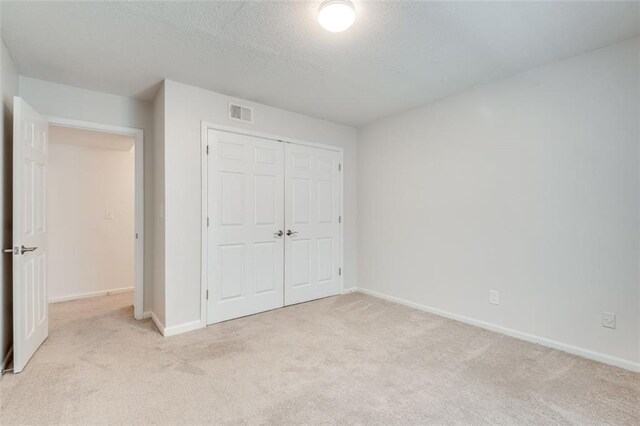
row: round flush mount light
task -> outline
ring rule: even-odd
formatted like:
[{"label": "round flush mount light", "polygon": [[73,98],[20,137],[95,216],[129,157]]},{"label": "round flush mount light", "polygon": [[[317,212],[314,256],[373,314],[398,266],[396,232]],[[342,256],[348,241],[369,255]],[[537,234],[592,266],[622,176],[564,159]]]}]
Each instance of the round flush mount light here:
[{"label": "round flush mount light", "polygon": [[321,26],[328,31],[333,32],[341,32],[347,30],[355,22],[355,9],[352,2],[348,0],[324,0],[319,9],[318,20]]}]

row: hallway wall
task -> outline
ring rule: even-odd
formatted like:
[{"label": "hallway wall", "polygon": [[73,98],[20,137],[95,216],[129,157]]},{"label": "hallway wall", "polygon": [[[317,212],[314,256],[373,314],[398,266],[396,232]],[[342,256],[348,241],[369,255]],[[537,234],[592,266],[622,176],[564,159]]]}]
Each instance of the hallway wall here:
[{"label": "hallway wall", "polygon": [[[48,256],[48,297],[50,302],[62,301],[134,289],[135,275],[135,232],[134,227],[135,157],[134,140],[130,137],[113,136],[92,132],[50,127],[49,166],[47,201]],[[69,145],[73,137],[70,133],[79,132],[87,145]],[[94,145],[101,138],[113,144],[108,148]],[[123,138],[124,145],[116,143]]]}]

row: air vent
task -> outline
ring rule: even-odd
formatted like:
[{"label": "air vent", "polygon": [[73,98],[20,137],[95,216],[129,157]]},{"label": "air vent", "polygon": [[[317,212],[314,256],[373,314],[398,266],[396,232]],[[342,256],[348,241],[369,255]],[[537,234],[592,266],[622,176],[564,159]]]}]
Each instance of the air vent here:
[{"label": "air vent", "polygon": [[240,121],[248,123],[253,123],[253,109],[249,107],[239,105],[230,103],[229,106],[229,119],[231,120]]}]

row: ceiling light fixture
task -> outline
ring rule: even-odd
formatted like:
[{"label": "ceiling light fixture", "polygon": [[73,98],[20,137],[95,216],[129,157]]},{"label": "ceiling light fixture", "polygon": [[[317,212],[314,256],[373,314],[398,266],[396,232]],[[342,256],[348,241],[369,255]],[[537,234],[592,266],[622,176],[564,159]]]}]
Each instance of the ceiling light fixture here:
[{"label": "ceiling light fixture", "polygon": [[341,32],[347,30],[355,22],[355,9],[352,2],[349,0],[324,0],[319,9],[318,20],[321,26],[328,31],[333,32]]}]

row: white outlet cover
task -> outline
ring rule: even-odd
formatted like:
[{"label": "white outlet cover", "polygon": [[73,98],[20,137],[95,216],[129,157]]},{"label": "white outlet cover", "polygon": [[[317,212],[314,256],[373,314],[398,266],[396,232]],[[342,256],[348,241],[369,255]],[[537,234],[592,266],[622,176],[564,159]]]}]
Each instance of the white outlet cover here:
[{"label": "white outlet cover", "polygon": [[499,305],[499,291],[495,290],[490,290],[489,293],[489,302],[492,304]]},{"label": "white outlet cover", "polygon": [[603,312],[602,315],[602,326],[608,328],[615,329],[616,327],[616,320],[615,313],[607,312]]},{"label": "white outlet cover", "polygon": [[110,220],[114,219],[114,213],[113,209],[109,209],[109,208],[105,210],[105,219]]}]

